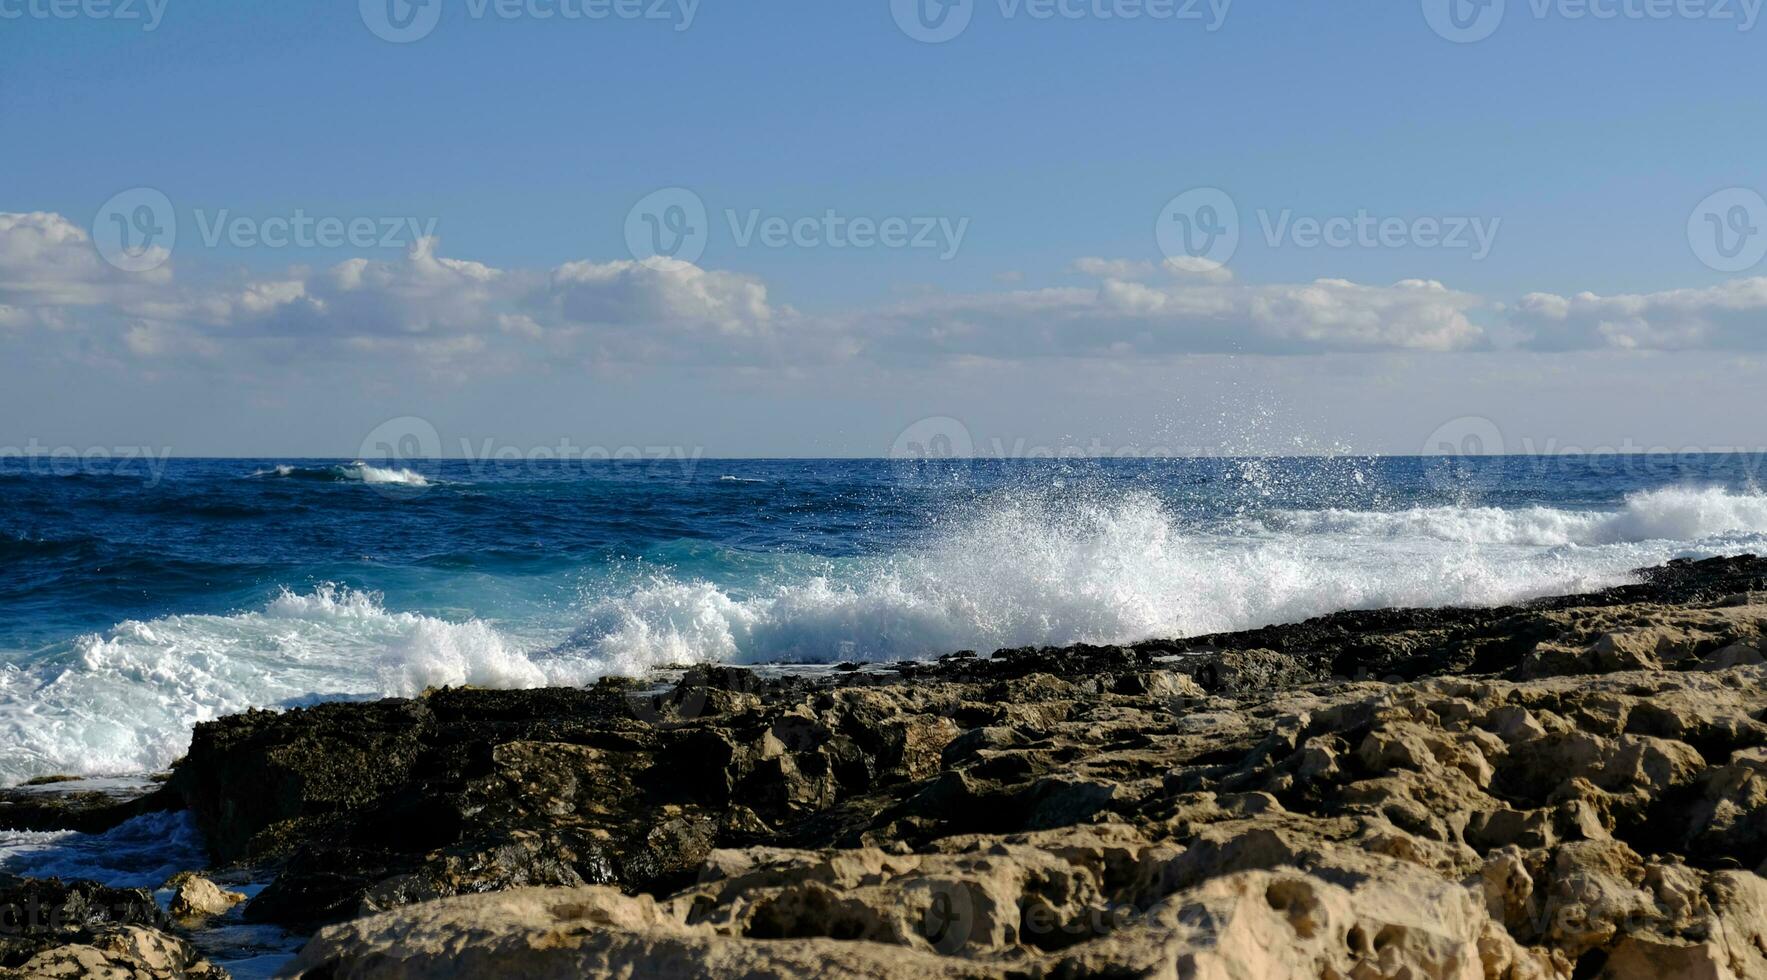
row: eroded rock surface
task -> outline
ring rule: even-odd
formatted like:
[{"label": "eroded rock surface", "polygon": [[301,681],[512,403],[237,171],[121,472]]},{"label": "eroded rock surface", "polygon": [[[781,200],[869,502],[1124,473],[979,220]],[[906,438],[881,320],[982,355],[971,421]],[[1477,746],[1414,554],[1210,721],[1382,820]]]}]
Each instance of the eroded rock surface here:
[{"label": "eroded rock surface", "polygon": [[1767,977],[1767,665],[1767,562],[1734,559],[1668,566],[1640,586],[1509,609],[1361,612],[1244,634],[1124,647],[1018,650],[809,680],[762,681],[746,671],[701,667],[659,696],[609,682],[589,691],[435,692],[422,699],[239,716],[203,726],[170,788],[193,805],[221,859],[274,863],[281,875],[246,911],[279,922],[331,923],[301,956],[312,976],[800,975],[1038,977]]},{"label": "eroded rock surface", "polygon": [[89,977],[141,980],[223,980],[227,975],[202,959],[184,940],[168,934],[169,920],[146,890],[106,888],[89,882],[0,878],[0,978]]}]

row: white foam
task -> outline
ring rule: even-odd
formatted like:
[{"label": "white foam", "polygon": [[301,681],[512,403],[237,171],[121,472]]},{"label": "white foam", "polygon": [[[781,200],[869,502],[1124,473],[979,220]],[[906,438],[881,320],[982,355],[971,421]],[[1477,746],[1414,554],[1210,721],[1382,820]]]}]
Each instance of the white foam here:
[{"label": "white foam", "polygon": [[1101,500],[1036,497],[994,502],[946,521],[928,545],[883,559],[851,561],[820,575],[739,594],[715,584],[660,575],[631,590],[594,599],[579,644],[606,672],[637,673],[658,665],[706,659],[752,662],[910,659],[957,650],[1081,642],[1114,643],[1245,629],[1348,609],[1390,606],[1491,605],[1622,584],[1635,569],[1678,557],[1758,550],[1767,540],[1767,498],[1712,490],[1663,490],[1634,496],[1617,512],[1584,512],[1548,509],[1424,508],[1391,513],[1338,511],[1283,515],[1276,521],[1209,528],[1186,525],[1151,497],[1133,495]]},{"label": "white foam", "polygon": [[205,866],[207,861],[200,835],[190,814],[185,811],[147,814],[128,821],[103,834],[87,834],[68,831],[44,832],[0,831],[0,871],[27,877],[91,880],[113,887],[156,889],[175,873]]},{"label": "white foam", "polygon": [[422,487],[429,486],[429,481],[423,475],[407,468],[373,466],[359,460],[353,463],[343,471],[346,478],[358,480],[366,484],[375,485],[400,485]]},{"label": "white foam", "polygon": [[347,466],[329,466],[318,468],[303,468],[285,464],[254,471],[250,476],[254,478],[303,478],[323,481],[356,482],[371,485],[400,485],[418,487],[430,486],[430,481],[422,474],[407,468],[375,466],[358,459]]},{"label": "white foam", "polygon": [[300,703],[316,699],[382,695],[409,696],[441,683],[518,688],[584,680],[563,663],[549,674],[482,621],[452,622],[417,614],[386,611],[377,595],[327,586],[305,596],[286,592],[257,611],[228,616],[173,616],[147,622],[125,621],[102,635],[85,635],[45,662],[0,670],[0,743],[13,747],[0,756],[0,783],[51,773],[94,775],[142,772],[164,768],[187,748],[191,725],[250,708]]},{"label": "white foam", "polygon": [[101,635],[84,636],[30,666],[0,667],[0,783],[51,773],[104,775],[159,770],[186,749],[191,724],[243,710],[349,697],[412,695],[441,684],[509,688],[585,683],[604,673],[640,674],[659,665],[706,661],[804,663],[918,658],[959,650],[1076,642],[1110,643],[1227,631],[1301,619],[1345,608],[1493,604],[1624,583],[1635,569],[1679,557],[1763,550],[1767,545],[1767,497],[1706,489],[1668,489],[1639,494],[1606,511],[1434,507],[1391,512],[1322,511],[1211,525],[1185,521],[1152,496],[1091,494],[1072,489],[989,499],[948,515],[920,544],[889,555],[812,562],[802,556],[772,580],[735,585],[662,572],[637,581],[611,577],[581,605],[531,635],[578,632],[560,649],[482,622],[389,611],[378,595],[338,588],[282,594],[258,610],[227,616],[179,616],[120,624]]},{"label": "white foam", "polygon": [[1412,537],[1471,544],[1503,544],[1553,547],[1570,545],[1592,546],[1659,541],[1695,542],[1726,535],[1767,533],[1767,496],[1731,492],[1725,489],[1675,487],[1631,494],[1618,511],[1578,511],[1544,507],[1505,509],[1489,507],[1429,507],[1390,512],[1332,510],[1287,513],[1278,526],[1296,533],[1333,533],[1389,540]]}]

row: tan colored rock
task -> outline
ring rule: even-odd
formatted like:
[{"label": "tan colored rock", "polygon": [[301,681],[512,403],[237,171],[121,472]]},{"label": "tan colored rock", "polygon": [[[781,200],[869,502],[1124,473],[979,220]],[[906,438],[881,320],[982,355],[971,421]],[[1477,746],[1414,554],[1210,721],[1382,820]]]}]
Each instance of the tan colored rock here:
[{"label": "tan colored rock", "polygon": [[178,919],[199,919],[222,915],[238,904],[246,900],[246,894],[225,890],[209,879],[200,875],[186,872],[174,877],[166,884],[175,890],[169,909],[171,915]]},{"label": "tan colored rock", "polygon": [[87,943],[65,945],[42,951],[14,970],[0,969],[0,977],[37,978],[90,978],[94,980],[225,980],[227,973],[203,959],[183,940],[144,927],[126,926],[105,931]]},{"label": "tan colored rock", "polygon": [[[1292,681],[1325,658],[1265,649],[1239,651],[1201,680],[1214,694],[1177,712],[1169,699],[1193,695],[1186,676],[1137,660],[1117,674],[1008,673],[997,679],[819,690],[731,721],[717,791],[731,796],[708,820],[700,848],[657,848],[692,857],[653,899],[597,888],[512,891],[409,906],[325,930],[301,953],[300,968],[322,976],[644,976],[1081,977],[1555,980],[1681,976],[1767,980],[1767,881],[1750,869],[1767,867],[1767,665],[1747,663],[1767,628],[1767,604],[1718,606],[1607,605],[1515,611],[1505,627],[1447,642],[1439,629],[1399,630],[1367,648],[1502,665],[1502,674],[1397,682]],[[597,748],[510,742],[492,760],[528,806],[600,806],[595,780],[617,760]],[[693,816],[678,806],[659,808],[658,827]],[[740,846],[761,839],[834,849]]]},{"label": "tan colored rock", "polygon": [[1736,642],[1710,655],[1701,662],[1700,670],[1725,670],[1733,667],[1759,665],[1767,661],[1756,646]]},{"label": "tan colored rock", "polygon": [[[1285,978],[1404,976],[1464,980],[1553,977],[1551,957],[1516,944],[1488,914],[1486,896],[1403,862],[1327,846],[1311,854],[1329,873],[1321,877],[1290,865],[1299,855],[1277,837],[1259,834],[1223,840],[1202,855],[1181,855],[1143,841],[1126,828],[1106,828],[1062,857],[1045,850],[1061,838],[950,841],[959,852],[900,858],[867,852],[850,857],[782,852],[717,858],[727,876],[661,905],[606,889],[534,890],[442,900],[326,929],[302,951],[295,967],[336,977],[559,977],[593,975],[959,977],[1118,975]],[[1138,869],[1113,897],[1096,874],[1124,861]],[[1177,889],[1175,864],[1188,860],[1197,884]]]}]

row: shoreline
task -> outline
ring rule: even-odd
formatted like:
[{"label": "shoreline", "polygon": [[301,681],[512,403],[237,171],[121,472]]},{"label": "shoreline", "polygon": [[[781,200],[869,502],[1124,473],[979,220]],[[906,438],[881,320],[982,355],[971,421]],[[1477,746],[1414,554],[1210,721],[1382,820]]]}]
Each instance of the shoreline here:
[{"label": "shoreline", "polygon": [[[1767,560],[1741,556],[1644,569],[1641,584],[1496,608],[1370,610],[1188,640],[954,654],[933,661],[827,668],[814,677],[763,677],[741,666],[692,667],[663,694],[634,681],[522,691],[440,689],[420,697],[249,712],[196,726],[189,753],[154,792],[132,800],[66,796],[31,809],[21,788],[0,791],[0,829],[100,831],[142,813],[188,808],[207,840],[211,875],[274,877],[267,888],[212,921],[266,923],[317,934],[296,965],[340,977],[398,963],[410,976],[627,969],[670,963],[788,973],[811,965],[869,976],[1151,974],[1184,962],[1204,975],[1231,962],[1271,977],[1407,967],[1455,976],[1632,976],[1721,959],[1735,975],[1767,976],[1767,727],[1758,716],[1767,704]],[[73,933],[0,940],[0,966],[98,948],[135,929],[181,945],[179,926],[136,905],[126,915],[89,918]],[[154,976],[215,976],[189,945]],[[524,936],[565,927],[573,938],[544,953],[523,952]],[[41,887],[0,881],[1,900]]]}]

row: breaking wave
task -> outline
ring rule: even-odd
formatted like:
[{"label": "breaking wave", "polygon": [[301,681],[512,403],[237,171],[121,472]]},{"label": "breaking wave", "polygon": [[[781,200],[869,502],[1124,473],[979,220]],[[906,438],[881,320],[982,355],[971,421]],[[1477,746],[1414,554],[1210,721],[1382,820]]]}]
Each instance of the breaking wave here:
[{"label": "breaking wave", "polygon": [[333,586],[281,594],[250,611],[127,621],[0,669],[1,781],[51,773],[126,773],[162,769],[186,749],[191,725],[252,707],[284,707],[318,700],[413,694],[441,684],[512,688],[588,683],[598,676],[695,661],[815,663],[928,657],[956,650],[1197,635],[1296,620],[1345,608],[1493,604],[1622,584],[1635,569],[1677,557],[1758,551],[1767,545],[1767,496],[1712,489],[1673,488],[1636,493],[1610,509],[1422,507],[1391,511],[1277,511],[1254,517],[1186,517],[1154,494],[1001,494],[954,508],[914,542],[885,553],[842,557],[791,556],[745,577],[730,571],[742,561],[687,562],[633,577],[590,566],[580,603],[556,610],[546,628],[392,610],[378,594]]},{"label": "breaking wave", "polygon": [[285,464],[255,471],[249,475],[253,478],[272,478],[326,482],[350,482],[374,485],[400,485],[422,487],[430,485],[430,480],[422,474],[408,468],[374,466],[359,460],[347,465],[303,467]]}]

